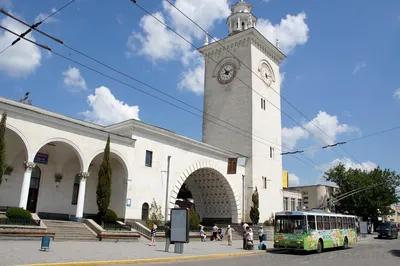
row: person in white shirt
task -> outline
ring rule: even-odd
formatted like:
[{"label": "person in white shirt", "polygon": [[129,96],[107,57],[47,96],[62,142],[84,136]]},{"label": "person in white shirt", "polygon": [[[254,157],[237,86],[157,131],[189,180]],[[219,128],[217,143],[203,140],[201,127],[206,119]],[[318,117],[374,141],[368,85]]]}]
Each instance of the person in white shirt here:
[{"label": "person in white shirt", "polygon": [[263,228],[261,225],[258,231],[258,233],[260,244],[263,242],[264,238],[264,233]]},{"label": "person in white shirt", "polygon": [[213,231],[212,241],[216,241],[218,232],[218,228],[216,224],[215,226],[214,224]]}]

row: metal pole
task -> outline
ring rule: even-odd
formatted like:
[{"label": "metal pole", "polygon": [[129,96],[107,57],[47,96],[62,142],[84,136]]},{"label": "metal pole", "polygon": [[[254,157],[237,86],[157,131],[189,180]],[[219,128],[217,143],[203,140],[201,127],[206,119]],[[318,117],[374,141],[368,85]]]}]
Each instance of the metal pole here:
[{"label": "metal pole", "polygon": [[[168,218],[168,197],[169,185],[170,167],[170,162],[171,156],[168,156],[167,159],[167,174],[165,199],[165,221],[164,226],[168,225],[167,224]],[[169,250],[169,238],[166,237],[165,247],[165,251],[168,252]]]},{"label": "metal pole", "polygon": [[242,175],[242,222],[245,222],[245,175]]}]

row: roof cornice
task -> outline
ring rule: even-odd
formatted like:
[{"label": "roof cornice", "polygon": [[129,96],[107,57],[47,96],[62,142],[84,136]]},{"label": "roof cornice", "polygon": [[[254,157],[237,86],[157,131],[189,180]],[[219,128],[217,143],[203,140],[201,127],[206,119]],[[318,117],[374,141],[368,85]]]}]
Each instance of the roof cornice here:
[{"label": "roof cornice", "polygon": [[29,117],[41,121],[48,122],[75,130],[79,132],[84,132],[89,134],[95,137],[104,139],[110,134],[112,137],[112,142],[129,146],[133,146],[136,140],[131,137],[128,137],[108,131],[106,127],[80,120],[76,119],[53,112],[47,110],[42,108],[36,107],[31,105],[0,97],[0,108],[9,113],[13,113],[19,115],[23,117]]}]

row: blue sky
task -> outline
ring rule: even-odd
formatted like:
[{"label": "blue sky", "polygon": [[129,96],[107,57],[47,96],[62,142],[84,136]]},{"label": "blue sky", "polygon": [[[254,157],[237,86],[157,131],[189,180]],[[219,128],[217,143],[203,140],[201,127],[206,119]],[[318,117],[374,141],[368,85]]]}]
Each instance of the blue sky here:
[{"label": "blue sky", "polygon": [[[282,95],[291,103],[335,140],[342,141],[355,138],[398,125],[400,108],[400,80],[397,66],[400,59],[400,2],[396,0],[386,0],[384,6],[377,1],[352,0],[323,1],[319,0],[249,0],[259,21],[256,28],[274,43],[277,37],[287,57],[281,66],[281,73],[284,77]],[[128,0],[111,1],[101,0],[78,0],[41,25],[40,29],[62,40],[68,45],[153,86],[199,109],[203,107],[202,90],[202,77],[203,63],[197,52],[180,38],[167,30]],[[22,41],[0,55],[0,96],[19,100],[26,91],[30,91],[33,105],[81,119],[103,124],[109,124],[130,118],[138,118],[142,121],[172,130],[180,134],[196,139],[201,140],[201,119],[148,96],[43,50]],[[340,161],[349,166],[371,168],[377,165],[400,172],[397,152],[400,148],[399,132],[393,132],[347,144],[345,147],[357,162],[341,149],[336,148],[340,156],[330,149],[305,153],[323,169]],[[217,38],[224,38],[227,34],[226,18],[229,14],[229,5],[237,1],[217,0],[175,0],[176,4]],[[138,1],[141,5],[188,38],[199,47],[203,45],[204,35],[196,26],[174,11],[162,0]],[[30,23],[37,21],[68,2],[59,0],[34,1],[26,0],[0,0],[0,5],[20,18]],[[117,74],[34,32],[28,37],[48,46],[55,51],[155,95],[170,100],[144,86]],[[297,150],[324,146],[283,114],[283,134],[285,145]],[[283,157],[284,167],[290,172],[292,184],[312,184],[320,181],[321,173],[289,156]],[[282,102],[282,110],[326,142],[333,143],[287,103]],[[1,25],[19,32],[26,29],[2,14]],[[7,47],[14,38],[2,32],[0,36],[0,49]]]}]

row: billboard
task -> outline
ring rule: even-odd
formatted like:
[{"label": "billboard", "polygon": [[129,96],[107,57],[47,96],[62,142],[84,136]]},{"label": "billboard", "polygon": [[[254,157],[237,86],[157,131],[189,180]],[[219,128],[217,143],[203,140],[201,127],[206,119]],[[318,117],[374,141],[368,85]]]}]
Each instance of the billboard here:
[{"label": "billboard", "polygon": [[179,243],[189,243],[189,209],[185,208],[175,208],[171,209],[171,231],[170,242]]},{"label": "billboard", "polygon": [[284,170],[282,170],[282,178],[283,188],[288,188],[289,184],[288,172]]}]

